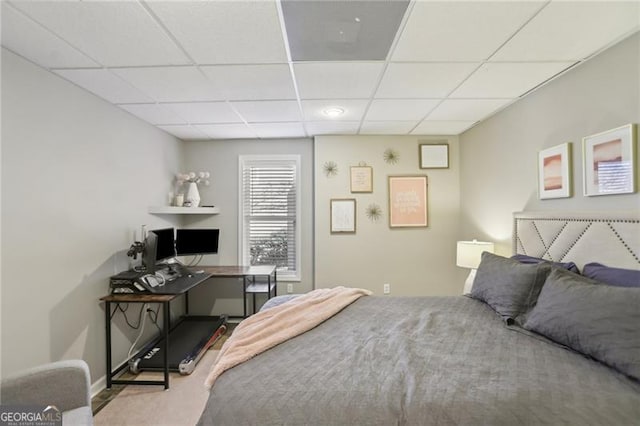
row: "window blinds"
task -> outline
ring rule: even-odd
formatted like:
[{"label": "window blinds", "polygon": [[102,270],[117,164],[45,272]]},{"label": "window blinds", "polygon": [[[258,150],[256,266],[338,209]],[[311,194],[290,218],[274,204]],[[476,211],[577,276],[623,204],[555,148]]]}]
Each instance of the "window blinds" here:
[{"label": "window blinds", "polygon": [[245,264],[256,265],[277,265],[279,276],[295,275],[297,264],[296,220],[298,207],[297,202],[297,166],[295,160],[253,160],[244,162],[242,170],[243,252]]}]

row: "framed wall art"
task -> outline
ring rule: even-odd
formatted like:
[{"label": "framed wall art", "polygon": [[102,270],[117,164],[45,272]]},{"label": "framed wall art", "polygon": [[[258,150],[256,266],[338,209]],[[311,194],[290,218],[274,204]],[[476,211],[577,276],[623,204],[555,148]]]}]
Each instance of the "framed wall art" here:
[{"label": "framed wall art", "polygon": [[593,196],[632,193],[636,191],[636,172],[635,155],[637,140],[637,127],[634,123],[623,126],[583,138],[583,183],[585,196]]},{"label": "framed wall art", "polygon": [[373,170],[371,166],[352,166],[350,170],[350,183],[351,193],[369,193],[373,192]]},{"label": "framed wall art", "polygon": [[330,199],[330,231],[332,234],[343,233],[356,233],[356,199]]},{"label": "framed wall art", "polygon": [[572,146],[570,142],[559,145],[542,150],[538,154],[538,189],[540,199],[566,198],[572,196],[572,158]]},{"label": "framed wall art", "polygon": [[435,143],[431,144],[419,144],[419,164],[421,169],[444,168],[449,168],[449,145],[445,143]]},{"label": "framed wall art", "polygon": [[427,204],[427,175],[409,175],[407,176],[388,176],[389,203],[389,226],[392,228],[425,227],[428,225]]}]

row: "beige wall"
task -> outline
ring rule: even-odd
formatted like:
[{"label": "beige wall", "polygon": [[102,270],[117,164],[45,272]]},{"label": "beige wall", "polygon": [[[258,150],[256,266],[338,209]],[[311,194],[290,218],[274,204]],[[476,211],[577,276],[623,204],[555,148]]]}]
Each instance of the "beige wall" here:
[{"label": "beige wall", "polygon": [[[80,357],[89,364],[93,383],[98,382],[105,376],[105,339],[104,308],[98,300],[109,292],[108,277],[130,267],[126,251],[132,242],[133,232],[146,223],[150,229],[173,225],[173,218],[148,215],[148,205],[164,204],[171,187],[171,180],[181,160],[180,143],[177,139],[4,49],[2,53],[2,232],[1,308],[2,376],[46,362]],[[120,316],[115,316],[113,348],[114,364],[123,361],[138,331],[128,327]],[[130,321],[137,322],[138,307],[130,306],[128,313]],[[155,327],[149,326],[146,334],[155,333]]]},{"label": "beige wall", "polygon": [[[459,205],[459,180],[458,141],[456,137],[343,136],[323,136],[315,138],[315,254],[316,266],[315,283],[317,288],[345,285],[366,288],[382,295],[383,283],[391,283],[391,294],[403,296],[460,294],[465,276],[455,265],[455,247],[457,236]],[[391,229],[388,224],[388,204],[387,175],[426,174],[428,178],[429,227],[425,228]],[[355,198],[357,206],[356,234],[330,234],[330,202],[331,198]],[[447,140],[450,146],[450,169],[420,169],[418,162],[418,146],[420,141]],[[350,194],[349,170],[362,162],[373,167],[373,194]],[[366,218],[365,208],[373,202],[382,208],[383,216],[377,223]],[[383,153],[388,148],[394,148],[401,158],[394,166],[383,161]],[[327,178],[322,167],[328,160],[338,164],[338,175]]]},{"label": "beige wall", "polygon": [[[187,216],[183,218],[184,227],[208,227],[220,229],[219,254],[210,255],[203,259],[202,264],[217,265],[233,265],[238,263],[239,176],[239,155],[301,155],[301,193],[302,197],[301,224],[301,281],[292,283],[294,292],[299,293],[310,291],[313,287],[313,208],[312,141],[309,139],[198,141],[188,141],[183,144],[186,171],[209,171],[211,175],[211,186],[201,188],[202,204],[213,204],[220,208],[221,214],[213,216]],[[226,279],[215,279],[193,290],[193,313],[242,315],[242,284],[236,280]],[[280,282],[278,290],[279,294],[285,293],[288,282]]]},{"label": "beige wall", "polygon": [[[461,156],[460,160],[461,180],[461,237],[488,239],[497,243],[497,251],[503,254],[511,254],[512,212],[526,210],[581,210],[640,209],[640,194],[583,197],[582,160],[582,137],[630,123],[640,123],[640,33],[628,39],[572,70],[460,136]],[[573,142],[573,197],[563,199],[539,200],[537,192],[537,151],[566,142]]]}]

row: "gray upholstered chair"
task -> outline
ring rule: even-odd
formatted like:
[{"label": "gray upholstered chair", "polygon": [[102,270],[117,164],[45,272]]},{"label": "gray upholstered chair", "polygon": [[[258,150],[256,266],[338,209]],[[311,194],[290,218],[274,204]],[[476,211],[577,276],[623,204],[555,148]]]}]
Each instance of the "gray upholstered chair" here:
[{"label": "gray upholstered chair", "polygon": [[29,404],[46,406],[53,405],[62,412],[63,425],[92,425],[93,421],[91,405],[90,386],[90,374],[87,364],[81,360],[66,360],[32,368],[1,380],[0,400],[1,404]]}]

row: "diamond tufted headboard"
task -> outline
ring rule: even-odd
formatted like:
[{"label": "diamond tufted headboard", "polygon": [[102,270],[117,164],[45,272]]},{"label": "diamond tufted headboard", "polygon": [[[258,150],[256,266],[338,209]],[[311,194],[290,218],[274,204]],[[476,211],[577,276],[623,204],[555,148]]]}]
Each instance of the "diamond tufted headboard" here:
[{"label": "diamond tufted headboard", "polygon": [[640,269],[640,211],[600,212],[591,212],[587,211],[577,212],[548,211],[546,212],[524,212],[514,213],[513,251],[517,253],[543,258],[554,261],[574,261],[581,270],[585,263],[598,262],[613,267],[632,269]]}]

